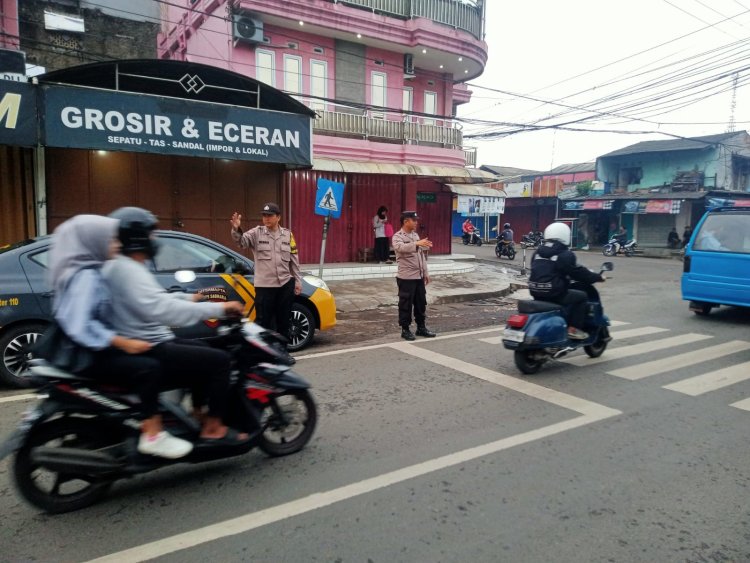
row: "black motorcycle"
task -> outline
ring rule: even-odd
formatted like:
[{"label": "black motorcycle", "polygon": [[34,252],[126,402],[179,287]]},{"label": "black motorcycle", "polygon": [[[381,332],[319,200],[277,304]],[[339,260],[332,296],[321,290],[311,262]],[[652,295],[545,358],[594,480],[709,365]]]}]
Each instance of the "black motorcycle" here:
[{"label": "black motorcycle", "polygon": [[522,236],[521,245],[530,248],[535,248],[541,245],[543,241],[543,233],[539,231],[530,231],[529,233]]},{"label": "black motorcycle", "polygon": [[495,253],[498,258],[505,256],[511,260],[515,258],[516,254],[515,247],[513,241],[505,241],[502,239],[498,239],[495,248]]},{"label": "black motorcycle", "polygon": [[483,242],[481,236],[481,232],[476,229],[471,233],[464,233],[462,239],[463,245],[475,245],[478,247],[482,246]]},{"label": "black motorcycle", "polygon": [[194,442],[194,448],[186,457],[173,460],[138,453],[137,446],[140,433],[139,400],[131,392],[57,369],[40,360],[32,360],[31,376],[35,383],[44,384],[40,391],[43,399],[34,409],[26,413],[18,428],[0,448],[0,460],[16,451],[12,470],[19,493],[30,503],[50,513],[60,513],[80,509],[100,500],[116,480],[182,462],[197,463],[245,454],[256,446],[270,456],[284,456],[301,450],[312,437],[317,421],[317,410],[307,382],[289,367],[294,361],[284,350],[282,337],[245,320],[228,322],[220,327],[220,336],[210,339],[210,344],[229,351],[233,359],[232,378],[226,422],[230,427],[249,434],[250,440],[236,445],[207,444],[199,440],[200,425],[182,406],[161,394],[160,407],[165,429],[175,436]]}]

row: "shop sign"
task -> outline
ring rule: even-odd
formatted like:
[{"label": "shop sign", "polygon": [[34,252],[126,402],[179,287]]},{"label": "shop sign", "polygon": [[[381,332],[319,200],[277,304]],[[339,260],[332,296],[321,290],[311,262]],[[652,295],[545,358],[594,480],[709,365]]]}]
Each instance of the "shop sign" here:
[{"label": "shop sign", "polygon": [[311,165],[311,120],[310,116],[146,95],[59,86],[44,86],[43,91],[45,113],[43,124],[45,145],[55,147],[126,151],[208,157],[302,165]]},{"label": "shop sign", "polygon": [[35,146],[38,142],[36,99],[36,93],[34,87],[29,84],[4,80],[0,80],[0,144],[18,146]]},{"label": "shop sign", "polygon": [[506,196],[510,198],[531,197],[532,193],[532,182],[520,182],[518,183],[513,183],[505,184],[504,189]]},{"label": "shop sign", "polygon": [[437,203],[437,194],[434,192],[417,192],[417,202],[422,203]]},{"label": "shop sign", "polygon": [[628,201],[623,204],[623,213],[634,214],[679,214],[681,206],[681,200],[642,200],[638,201]]},{"label": "shop sign", "polygon": [[486,214],[501,214],[505,212],[505,198],[501,197],[483,196],[470,196],[458,195],[457,212],[464,216],[478,216]]},{"label": "shop sign", "polygon": [[613,205],[613,200],[586,200],[584,201],[564,201],[562,208],[569,211],[592,210],[611,210]]}]

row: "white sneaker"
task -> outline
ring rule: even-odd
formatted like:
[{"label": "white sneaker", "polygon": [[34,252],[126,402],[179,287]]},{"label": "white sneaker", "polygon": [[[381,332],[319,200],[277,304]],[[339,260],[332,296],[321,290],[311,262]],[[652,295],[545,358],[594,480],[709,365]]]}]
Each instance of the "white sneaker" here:
[{"label": "white sneaker", "polygon": [[138,447],[138,451],[143,454],[152,455],[169,459],[177,459],[185,456],[191,452],[193,448],[193,444],[185,440],[173,436],[167,432],[163,431],[154,436],[149,437],[142,433],[139,440]]}]

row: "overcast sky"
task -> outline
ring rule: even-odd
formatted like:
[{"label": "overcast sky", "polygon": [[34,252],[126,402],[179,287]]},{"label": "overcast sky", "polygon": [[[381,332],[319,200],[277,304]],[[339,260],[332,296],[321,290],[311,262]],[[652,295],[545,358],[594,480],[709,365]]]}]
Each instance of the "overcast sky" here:
[{"label": "overcast sky", "polygon": [[[484,74],[470,84],[501,90],[504,94],[472,86],[473,98],[458,111],[461,118],[540,126],[577,121],[566,126],[592,130],[641,131],[661,131],[685,137],[726,132],[732,103],[732,82],[735,71],[739,71],[735,116],[737,130],[748,129],[750,121],[750,0],[568,0],[523,0],[519,2],[488,0],[487,21],[488,63]],[[465,139],[465,144],[479,147],[478,163],[545,170],[561,164],[594,160],[597,156],[643,140],[669,138],[658,134],[625,134],[547,130],[518,133],[492,140]],[[514,125],[464,124],[465,134],[518,130]],[[543,102],[550,101],[579,108],[596,100],[602,100],[588,107],[602,113],[597,114]],[[518,95],[536,98],[542,102],[522,99]],[[631,120],[636,116],[650,121]]]}]

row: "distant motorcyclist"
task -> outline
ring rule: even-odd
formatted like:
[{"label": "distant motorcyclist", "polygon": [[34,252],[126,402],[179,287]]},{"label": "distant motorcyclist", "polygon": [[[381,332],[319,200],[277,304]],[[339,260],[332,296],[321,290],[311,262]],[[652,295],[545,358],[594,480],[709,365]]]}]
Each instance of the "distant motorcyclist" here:
[{"label": "distant motorcyclist", "polygon": [[462,236],[465,240],[469,241],[471,237],[471,234],[475,231],[475,227],[472,222],[470,218],[467,218],[462,226],[462,230],[463,234]]},{"label": "distant motorcyclist", "polygon": [[575,254],[568,248],[571,241],[571,229],[566,223],[556,222],[548,226],[544,232],[544,242],[536,251],[531,260],[531,271],[529,279],[529,289],[533,299],[554,302],[568,307],[568,338],[576,340],[585,340],[589,336],[583,329],[586,312],[587,294],[580,290],[570,289],[570,281],[573,280],[588,284],[605,281],[601,275],[577,264]]},{"label": "distant motorcyclist", "polygon": [[511,223],[505,223],[502,231],[499,237],[504,243],[508,244],[514,242],[514,233],[511,227]]},{"label": "distant motorcyclist", "polygon": [[615,240],[616,247],[615,254],[619,252],[620,248],[624,246],[627,242],[627,230],[622,224],[618,230],[613,236]]}]

